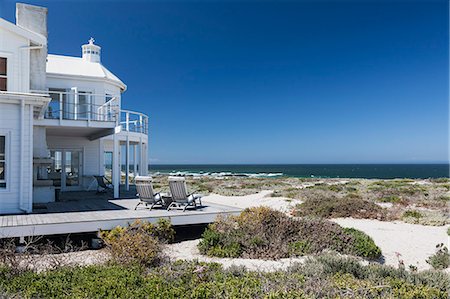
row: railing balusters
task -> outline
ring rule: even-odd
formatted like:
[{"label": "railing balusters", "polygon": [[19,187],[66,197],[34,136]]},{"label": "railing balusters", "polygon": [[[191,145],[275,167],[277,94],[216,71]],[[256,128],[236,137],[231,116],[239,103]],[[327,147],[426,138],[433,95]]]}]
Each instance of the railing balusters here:
[{"label": "railing balusters", "polygon": [[[48,110],[45,114],[46,118],[55,119],[59,119],[60,123],[65,119],[78,120],[76,119],[91,121],[116,121],[118,125],[121,125],[123,130],[127,132],[131,132],[149,134],[149,127],[148,116],[142,113],[125,110],[120,110],[120,97],[114,97],[104,94],[100,95],[84,92],[76,92],[46,91],[51,95],[57,95],[57,101],[55,96],[52,97],[55,104],[59,105],[59,116],[55,112],[56,105],[49,106]],[[95,105],[96,101],[108,99],[108,101],[100,105]],[[84,97],[85,100],[80,101],[80,97]],[[98,95],[101,99],[97,98]]]}]

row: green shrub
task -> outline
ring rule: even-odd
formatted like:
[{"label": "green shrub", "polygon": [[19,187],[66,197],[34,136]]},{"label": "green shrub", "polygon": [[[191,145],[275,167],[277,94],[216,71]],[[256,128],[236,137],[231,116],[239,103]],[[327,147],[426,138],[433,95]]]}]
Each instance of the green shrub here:
[{"label": "green shrub", "polygon": [[399,203],[403,200],[400,197],[393,195],[389,196],[385,196],[381,198],[378,200],[379,202],[388,203]]},{"label": "green shrub", "polygon": [[375,243],[372,238],[361,231],[353,228],[344,228],[345,232],[353,236],[354,241],[353,242],[356,255],[366,258],[371,259],[377,259],[381,257],[381,251],[379,247]]},{"label": "green shrub", "polygon": [[440,270],[447,269],[450,265],[450,255],[448,251],[447,247],[445,247],[443,243],[436,245],[437,250],[435,254],[429,257],[426,261],[429,264],[435,269]]},{"label": "green shrub", "polygon": [[419,211],[413,210],[408,210],[403,213],[403,218],[409,218],[409,217],[413,218],[418,219],[422,217],[422,215]]},{"label": "green shrub", "polygon": [[309,242],[301,240],[302,241],[296,241],[289,244],[291,254],[295,256],[302,256],[311,253],[311,246]]},{"label": "green shrub", "polygon": [[382,253],[370,238],[362,233],[347,232],[337,224],[326,220],[302,218],[298,219],[289,217],[282,213],[265,207],[246,209],[238,216],[220,217],[206,229],[198,246],[201,253],[211,256],[275,259],[293,256],[301,256],[307,254],[317,253],[327,250],[331,250],[346,254],[358,255],[367,258],[378,258]]},{"label": "green shrub", "polygon": [[155,225],[149,222],[138,220],[135,221],[127,227],[118,226],[113,229],[109,231],[100,231],[100,237],[108,244],[112,242],[124,233],[128,231],[138,230],[142,230],[153,237],[157,239],[163,243],[169,243],[174,240],[175,232],[169,220],[160,218]]},{"label": "green shrub", "polygon": [[355,218],[382,219],[386,217],[384,209],[372,202],[367,201],[357,197],[349,196],[342,198],[332,196],[328,198],[314,197],[307,198],[302,204],[298,205],[297,209],[294,213],[298,216],[313,216],[327,218],[352,217]]},{"label": "green shrub", "polygon": [[174,237],[174,231],[170,224],[170,222],[164,219],[159,219],[156,225],[146,222],[136,221],[129,226],[124,228],[119,226],[110,231],[101,231],[100,235],[111,251],[111,255],[116,262],[123,264],[128,264],[135,263],[143,265],[155,265],[162,259],[162,250],[161,243],[164,243],[172,241]]},{"label": "green shrub", "polygon": [[162,248],[159,240],[149,234],[144,230],[139,229],[135,230],[127,230],[116,238],[112,242],[108,244],[111,250],[111,255],[116,262],[123,264],[128,264],[137,263],[143,265],[154,265],[160,261]]},{"label": "green shrub", "polygon": [[447,298],[450,290],[450,275],[437,271],[429,271],[413,273],[382,265],[363,266],[356,259],[329,255],[308,258],[304,264],[299,264],[286,270],[269,273],[248,271],[241,267],[235,267],[225,270],[217,264],[179,261],[150,268],[134,266],[111,265],[65,268],[39,273],[29,272],[14,274],[7,268],[0,268],[0,294],[7,298],[182,298],[258,298],[375,298]]}]

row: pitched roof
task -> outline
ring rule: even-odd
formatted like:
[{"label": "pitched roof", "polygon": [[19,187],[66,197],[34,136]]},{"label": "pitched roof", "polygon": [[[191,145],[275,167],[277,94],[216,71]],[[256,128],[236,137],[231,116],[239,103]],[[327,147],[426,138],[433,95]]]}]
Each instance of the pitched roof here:
[{"label": "pitched roof", "polygon": [[43,45],[47,45],[47,41],[46,37],[40,34],[31,31],[14,24],[9,22],[2,18],[0,18],[0,27],[10,31],[28,39],[37,44]]},{"label": "pitched roof", "polygon": [[87,61],[79,57],[74,57],[58,55],[49,54],[47,58],[47,73],[52,74],[64,75],[71,76],[77,76],[95,78],[100,78],[105,79],[110,82],[119,86],[122,90],[126,90],[126,85],[116,76],[100,63]]}]

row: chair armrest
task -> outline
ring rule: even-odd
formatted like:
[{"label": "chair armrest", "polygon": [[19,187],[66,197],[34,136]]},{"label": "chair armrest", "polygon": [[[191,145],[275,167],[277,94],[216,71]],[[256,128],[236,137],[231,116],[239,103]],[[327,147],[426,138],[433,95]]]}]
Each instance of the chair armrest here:
[{"label": "chair armrest", "polygon": [[201,190],[197,190],[193,192],[192,192],[187,195],[187,197],[191,196],[199,192]]}]

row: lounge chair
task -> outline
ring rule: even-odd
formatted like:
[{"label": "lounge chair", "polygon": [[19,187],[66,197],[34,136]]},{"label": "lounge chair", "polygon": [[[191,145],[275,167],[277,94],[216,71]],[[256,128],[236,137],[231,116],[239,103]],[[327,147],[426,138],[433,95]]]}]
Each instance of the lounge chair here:
[{"label": "lounge chair", "polygon": [[168,206],[167,210],[176,209],[181,209],[185,211],[187,207],[192,206],[197,209],[197,200],[199,201],[199,205],[202,206],[201,199],[202,195],[193,193],[188,193],[185,178],[183,177],[169,177],[169,186],[171,194],[172,203]]},{"label": "lounge chair", "polygon": [[135,180],[137,195],[140,201],[136,206],[135,211],[139,205],[144,204],[147,208],[150,204],[150,210],[157,205],[164,207],[166,206],[165,198],[169,198],[162,193],[155,193],[153,187],[152,182],[152,178],[148,176],[136,176]]},{"label": "lounge chair", "polygon": [[97,184],[97,193],[105,193],[109,190],[111,190],[114,188],[112,182],[109,181],[106,177],[102,176],[96,176],[94,175],[95,180],[96,178]]}]

